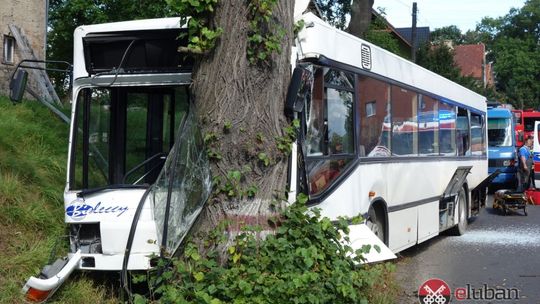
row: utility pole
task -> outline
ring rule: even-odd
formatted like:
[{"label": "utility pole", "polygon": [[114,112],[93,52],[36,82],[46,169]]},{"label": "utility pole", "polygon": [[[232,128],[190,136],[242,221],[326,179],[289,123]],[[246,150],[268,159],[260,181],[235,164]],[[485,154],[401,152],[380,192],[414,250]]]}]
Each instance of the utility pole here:
[{"label": "utility pole", "polygon": [[416,43],[417,27],[417,3],[413,1],[412,16],[412,21],[411,42],[411,47],[412,45],[411,52],[411,58],[413,62],[416,62],[416,51],[417,47]]}]

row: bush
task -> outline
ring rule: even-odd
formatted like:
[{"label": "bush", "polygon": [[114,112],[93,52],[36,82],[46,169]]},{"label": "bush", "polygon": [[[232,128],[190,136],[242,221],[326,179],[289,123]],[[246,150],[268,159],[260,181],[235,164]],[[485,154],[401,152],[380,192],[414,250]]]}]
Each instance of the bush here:
[{"label": "bush", "polygon": [[[304,204],[296,203],[283,212],[275,232],[263,240],[255,238],[256,232],[251,229],[237,237],[233,246],[229,247],[227,261],[221,266],[217,261],[217,253],[212,250],[202,256],[194,243],[187,244],[181,259],[176,260],[168,267],[150,275],[149,284],[157,287],[153,291],[152,298],[164,303],[359,303],[367,303],[369,288],[375,284],[375,276],[363,266],[358,264],[361,259],[361,251],[354,255],[352,249],[340,242],[343,237],[341,232],[348,233],[347,222],[344,218],[335,224],[327,218],[322,218],[318,210],[307,211]],[[140,295],[135,296],[136,303],[144,303],[149,300]]]}]

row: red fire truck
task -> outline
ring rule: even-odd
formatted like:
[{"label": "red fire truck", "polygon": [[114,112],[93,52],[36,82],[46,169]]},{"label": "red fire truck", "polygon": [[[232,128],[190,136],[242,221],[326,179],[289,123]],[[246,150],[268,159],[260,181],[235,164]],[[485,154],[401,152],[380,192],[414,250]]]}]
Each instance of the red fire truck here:
[{"label": "red fire truck", "polygon": [[[524,110],[512,110],[514,116],[516,139],[516,146],[520,147],[524,144],[524,140],[528,135],[532,135],[538,139],[539,134],[534,134],[534,125],[535,121],[540,121],[540,112],[532,109],[526,109]],[[538,177],[540,176],[540,158],[535,155],[534,160],[534,168],[535,176]]]}]

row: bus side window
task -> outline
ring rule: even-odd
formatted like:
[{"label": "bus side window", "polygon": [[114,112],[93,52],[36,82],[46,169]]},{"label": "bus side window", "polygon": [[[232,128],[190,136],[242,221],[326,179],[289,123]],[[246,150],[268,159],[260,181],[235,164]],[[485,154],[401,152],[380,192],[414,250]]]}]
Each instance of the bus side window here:
[{"label": "bus side window", "polygon": [[456,140],[457,150],[459,156],[469,155],[471,154],[470,147],[469,124],[468,110],[458,107],[457,120]]},{"label": "bus side window", "polygon": [[471,113],[471,147],[472,155],[483,155],[484,148],[483,141],[484,129],[482,125],[482,116],[475,113]]},{"label": "bus side window", "polygon": [[411,91],[401,87],[393,85],[392,88],[392,150],[392,156],[414,156],[418,155],[418,137],[417,106],[418,105],[416,92]]},{"label": "bus side window", "polygon": [[361,148],[361,152],[360,156],[375,157],[390,157],[390,151],[390,85],[382,81],[369,77],[359,75],[357,80],[358,86],[356,91],[358,96],[358,100],[357,111],[360,122],[360,129],[359,144]]},{"label": "bus side window", "polygon": [[439,102],[439,131],[440,135],[439,139],[440,155],[455,156],[456,154],[456,107],[443,102]]},{"label": "bus side window", "polygon": [[418,123],[419,151],[419,155],[439,155],[439,131],[438,108],[438,102],[431,97],[424,95],[420,95],[418,108]]}]

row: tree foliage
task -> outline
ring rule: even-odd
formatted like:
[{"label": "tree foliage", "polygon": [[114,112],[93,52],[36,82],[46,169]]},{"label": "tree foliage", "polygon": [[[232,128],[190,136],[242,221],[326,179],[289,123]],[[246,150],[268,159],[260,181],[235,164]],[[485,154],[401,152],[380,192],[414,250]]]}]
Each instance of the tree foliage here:
[{"label": "tree foliage", "polygon": [[[378,10],[378,14],[373,19],[371,9],[360,17],[371,20],[365,32],[360,35],[356,35],[366,40],[391,52],[404,57],[408,57],[410,54],[403,54],[400,49],[398,40],[388,31],[388,23],[385,18],[385,14],[384,9],[380,8]],[[350,14],[354,6],[363,8],[372,7],[374,1],[368,0],[356,0],[352,1],[348,0],[315,0],[324,18],[331,24],[340,29],[345,30],[347,26],[347,18]],[[351,19],[351,22],[356,22],[355,20]]]},{"label": "tree foliage", "polygon": [[455,43],[460,45],[463,41],[463,36],[460,29],[457,26],[453,25],[449,25],[451,26],[447,26],[440,28],[438,28],[431,32],[431,40],[436,43],[440,43],[445,41],[446,40],[451,40]]},{"label": "tree foliage", "polygon": [[417,64],[418,64],[442,76],[454,81],[458,79],[460,75],[460,70],[454,61],[454,51],[447,45],[443,43],[434,45],[430,44],[426,44],[419,48],[417,54]]},{"label": "tree foliage", "polygon": [[346,26],[347,22],[347,16],[350,14],[352,1],[350,0],[316,0],[317,5],[322,13],[324,18],[331,24],[336,27],[343,30]]},{"label": "tree foliage", "polygon": [[374,18],[369,26],[368,31],[364,34],[364,39],[395,54],[408,58],[410,54],[403,54],[400,49],[398,40],[388,31],[388,25],[386,20],[384,11],[380,11],[378,15]]},{"label": "tree foliage", "polygon": [[484,18],[476,28],[480,40],[485,43],[489,51],[488,60],[492,61],[496,77],[496,86],[498,90],[505,93],[508,97],[508,101],[517,106],[537,108],[540,106],[540,64],[540,0],[527,0],[522,8],[512,8],[507,15],[499,18]]},{"label": "tree foliage", "polygon": [[[527,0],[522,8],[513,8],[505,16],[497,18],[484,17],[474,30],[462,34],[456,26],[449,26],[434,30],[431,34],[433,45],[423,47],[419,49],[418,57],[418,63],[427,68],[465,86],[491,99],[512,103],[519,108],[524,107],[538,108],[540,104],[540,36],[540,0]],[[471,44],[482,43],[486,45],[486,61],[493,64],[496,84],[495,88],[485,87],[473,78],[459,75],[459,70],[452,61],[452,50],[443,45],[445,40],[452,40],[453,44]]]}]

